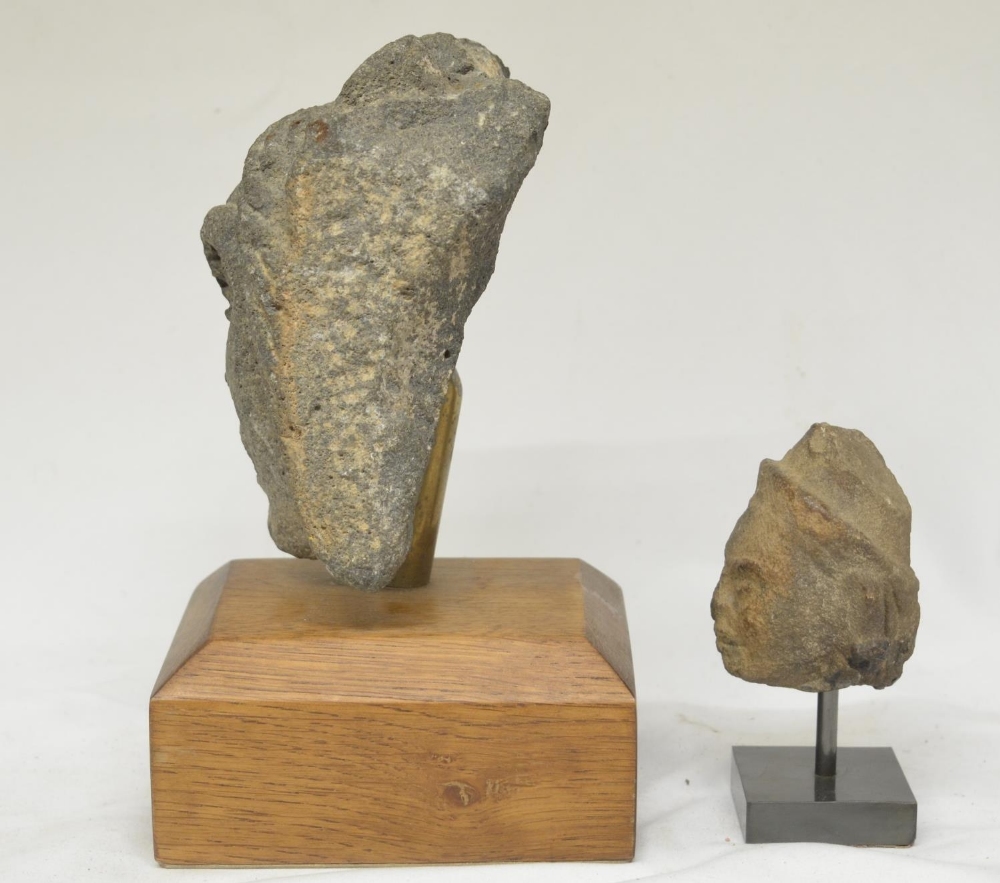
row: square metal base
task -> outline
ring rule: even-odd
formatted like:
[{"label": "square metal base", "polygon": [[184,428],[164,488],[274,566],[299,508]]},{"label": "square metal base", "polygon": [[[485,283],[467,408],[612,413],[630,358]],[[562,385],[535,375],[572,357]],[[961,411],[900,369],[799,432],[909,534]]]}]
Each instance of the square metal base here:
[{"label": "square metal base", "polygon": [[778,747],[738,746],[733,748],[732,794],[746,843],[787,842],[819,842],[860,846],[909,846],[914,842],[916,831],[917,803],[892,749],[862,747],[840,748],[837,754],[837,776],[827,778],[814,776],[815,750],[811,747]]}]

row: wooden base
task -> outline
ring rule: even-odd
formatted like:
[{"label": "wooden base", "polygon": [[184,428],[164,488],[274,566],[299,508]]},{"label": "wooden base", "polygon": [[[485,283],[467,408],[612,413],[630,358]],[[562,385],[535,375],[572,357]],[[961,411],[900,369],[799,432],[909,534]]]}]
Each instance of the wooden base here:
[{"label": "wooden base", "polygon": [[636,716],[631,656],[621,590],[587,563],[572,559],[438,559],[428,587],[368,593],[333,585],[322,565],[311,560],[234,560],[197,587],[181,623],[149,702],[153,819],[156,859],[163,865],[311,865],[537,861],[630,860],[635,849]]}]

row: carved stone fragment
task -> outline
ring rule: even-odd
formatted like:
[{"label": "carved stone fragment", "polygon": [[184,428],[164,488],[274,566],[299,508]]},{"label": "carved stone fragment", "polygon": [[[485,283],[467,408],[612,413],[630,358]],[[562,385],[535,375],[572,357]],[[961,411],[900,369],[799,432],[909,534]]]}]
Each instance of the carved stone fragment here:
[{"label": "carved stone fragment", "polygon": [[549,99],[510,77],[501,60],[479,44],[442,34],[403,38],[381,49],[357,68],[334,103],[298,111],[270,126],[249,149],[242,180],[226,204],[210,210],[201,231],[208,261],[230,304],[226,374],[240,419],[241,435],[269,499],[269,528],[278,547],[296,556],[320,558],[338,581],[371,590],[385,586],[408,553],[415,505],[454,367],[462,347],[464,323],[490,278],[506,216],[540,148],[549,113]]},{"label": "carved stone fragment", "polygon": [[781,461],[763,460],[754,494],[726,544],[724,568],[712,600],[717,645],[728,671],[744,680],[819,692],[864,683],[880,689],[896,681],[913,650],[919,619],[918,580],[910,566],[910,505],[876,447],[860,432],[820,423],[813,426]]}]

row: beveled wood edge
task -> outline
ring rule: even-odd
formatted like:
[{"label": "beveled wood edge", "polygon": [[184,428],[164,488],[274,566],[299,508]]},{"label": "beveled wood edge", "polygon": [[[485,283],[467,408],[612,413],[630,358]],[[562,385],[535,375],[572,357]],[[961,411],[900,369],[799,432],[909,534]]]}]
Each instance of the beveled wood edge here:
[{"label": "beveled wood edge", "polygon": [[632,697],[632,711],[633,743],[635,747],[633,779],[633,798],[631,818],[631,840],[626,861],[634,861],[638,834],[637,828],[638,810],[638,722],[635,716],[636,706],[635,675],[623,593],[619,585],[587,562],[579,559],[579,580],[583,597],[586,639],[618,676]]},{"label": "beveled wood edge", "polygon": [[618,584],[589,564],[581,559],[579,563],[579,579],[583,597],[585,624],[585,635],[588,641],[620,678],[634,699],[636,694],[634,670],[623,593]]},{"label": "beveled wood edge", "polygon": [[185,610],[156,681],[151,696],[151,700],[179,669],[207,644],[211,632],[211,628],[222,592],[227,582],[232,562],[228,562],[203,580],[194,591]]},{"label": "beveled wood edge", "polygon": [[[582,559],[566,558],[539,559],[574,563],[578,566],[577,579],[582,594],[584,618],[584,638],[615,673],[635,700],[635,677],[623,593],[618,584]],[[249,561],[270,559],[236,559],[228,562],[204,579],[195,590],[186,608],[152,691],[151,700],[174,675],[208,643],[219,601],[233,566]],[[527,560],[512,558],[483,558],[482,561]]]}]

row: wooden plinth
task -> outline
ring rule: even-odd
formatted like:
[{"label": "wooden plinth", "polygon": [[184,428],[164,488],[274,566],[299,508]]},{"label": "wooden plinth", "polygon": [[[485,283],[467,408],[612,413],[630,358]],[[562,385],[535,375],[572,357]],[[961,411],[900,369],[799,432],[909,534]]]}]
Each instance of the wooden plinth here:
[{"label": "wooden plinth", "polygon": [[533,861],[630,860],[634,851],[636,776],[636,717],[631,656],[621,591],[587,563],[572,559],[438,559],[428,587],[367,593],[334,585],[320,563],[291,559],[233,561],[208,578],[194,591],[149,702],[155,858],[163,865],[318,865]]}]

